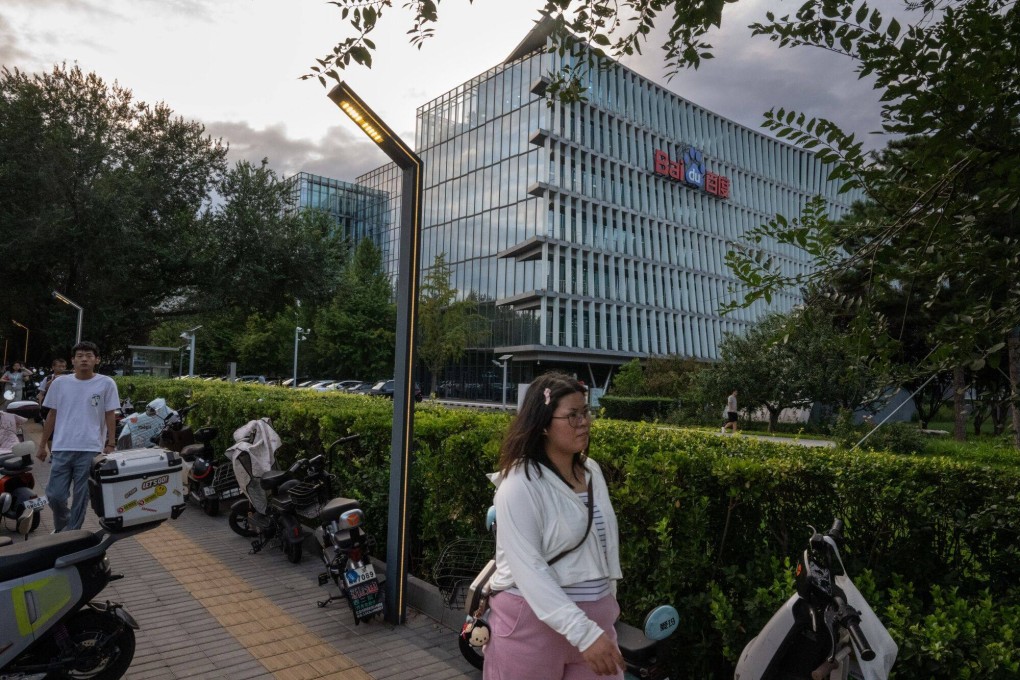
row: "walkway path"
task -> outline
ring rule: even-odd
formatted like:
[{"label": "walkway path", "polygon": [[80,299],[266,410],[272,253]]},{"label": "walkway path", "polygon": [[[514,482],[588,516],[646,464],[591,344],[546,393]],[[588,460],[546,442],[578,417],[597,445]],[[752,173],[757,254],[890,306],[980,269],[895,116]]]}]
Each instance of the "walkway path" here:
[{"label": "walkway path", "polygon": [[[253,679],[408,680],[427,677],[437,680],[477,680],[481,675],[460,656],[454,631],[409,607],[405,626],[395,626],[375,621],[355,626],[349,608],[342,600],[320,609],[315,602],[325,599],[326,589],[316,585],[321,563],[307,558],[297,565],[290,564],[278,549],[250,556],[248,540],[231,532],[224,517],[208,517],[192,505],[179,519],[113,545],[108,553],[114,572],[125,576],[109,585],[99,597],[123,603],[139,622],[135,659],[125,678],[140,680],[205,679],[246,680]],[[51,465],[34,462],[38,492],[44,490]],[[52,513],[45,509],[39,534],[52,529]],[[98,522],[90,509],[85,529],[98,529]],[[29,437],[38,436],[38,427],[29,428]]]}]

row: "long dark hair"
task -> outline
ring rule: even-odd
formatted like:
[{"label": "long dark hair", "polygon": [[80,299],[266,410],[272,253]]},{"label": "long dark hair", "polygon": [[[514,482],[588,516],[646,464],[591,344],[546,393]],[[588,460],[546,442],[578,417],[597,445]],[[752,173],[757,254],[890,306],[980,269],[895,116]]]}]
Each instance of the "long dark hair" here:
[{"label": "long dark hair", "polygon": [[[586,394],[586,388],[572,377],[560,372],[551,372],[539,376],[530,384],[518,414],[511,424],[501,446],[499,465],[502,476],[506,477],[514,466],[523,465],[526,476],[530,479],[529,469],[532,465],[540,477],[544,466],[560,476],[549,460],[545,450],[544,433],[551,423],[553,414],[562,398],[575,393]],[[572,464],[575,474],[582,469],[587,451],[575,452]],[[550,391],[547,404],[545,391]]]}]

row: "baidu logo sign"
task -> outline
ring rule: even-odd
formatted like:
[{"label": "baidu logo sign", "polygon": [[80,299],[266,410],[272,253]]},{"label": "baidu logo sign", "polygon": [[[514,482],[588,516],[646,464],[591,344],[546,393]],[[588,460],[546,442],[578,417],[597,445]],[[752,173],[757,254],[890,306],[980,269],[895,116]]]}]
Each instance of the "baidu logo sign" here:
[{"label": "baidu logo sign", "polygon": [[684,178],[685,183],[693,187],[700,189],[704,187],[705,169],[704,157],[701,151],[692,147],[687,147],[684,151],[682,156],[685,169]]},{"label": "baidu logo sign", "polygon": [[688,146],[681,154],[681,159],[675,160],[671,159],[668,153],[656,148],[653,153],[654,171],[655,173],[694,188],[702,190],[709,194],[727,200],[730,196],[730,178],[706,171],[703,153],[699,150]]}]

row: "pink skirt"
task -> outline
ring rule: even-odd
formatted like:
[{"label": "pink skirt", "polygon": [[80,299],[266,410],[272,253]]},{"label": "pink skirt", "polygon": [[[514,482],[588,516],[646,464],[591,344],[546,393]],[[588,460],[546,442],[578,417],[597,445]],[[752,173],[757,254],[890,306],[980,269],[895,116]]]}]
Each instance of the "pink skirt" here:
[{"label": "pink skirt", "polygon": [[[485,649],[483,680],[568,680],[623,679],[622,671],[610,676],[597,676],[588,667],[578,649],[567,642],[566,638],[539,620],[523,597],[503,591],[493,596],[490,601],[491,610],[488,619],[491,635],[490,640]],[[609,595],[597,601],[576,603],[578,607],[605,632],[614,643],[618,639],[613,625],[619,616],[620,610],[614,596]]]}]

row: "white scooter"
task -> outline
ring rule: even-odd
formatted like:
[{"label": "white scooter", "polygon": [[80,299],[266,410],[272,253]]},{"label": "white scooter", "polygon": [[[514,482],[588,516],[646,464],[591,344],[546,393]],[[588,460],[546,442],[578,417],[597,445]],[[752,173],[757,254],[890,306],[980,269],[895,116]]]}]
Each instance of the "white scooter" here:
[{"label": "white scooter", "polygon": [[844,570],[839,551],[844,523],[837,518],[827,533],[821,535],[812,527],[812,536],[798,564],[796,575],[797,592],[777,611],[758,635],[744,649],[736,668],[734,680],[887,680],[899,648]]}]

